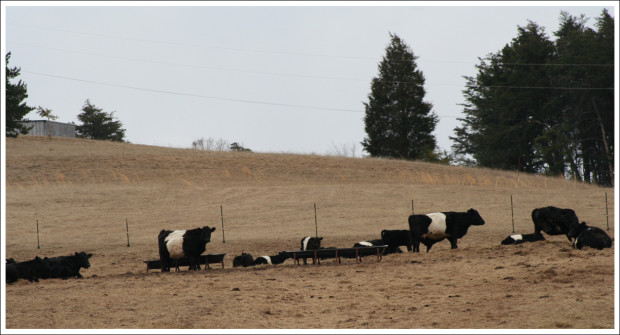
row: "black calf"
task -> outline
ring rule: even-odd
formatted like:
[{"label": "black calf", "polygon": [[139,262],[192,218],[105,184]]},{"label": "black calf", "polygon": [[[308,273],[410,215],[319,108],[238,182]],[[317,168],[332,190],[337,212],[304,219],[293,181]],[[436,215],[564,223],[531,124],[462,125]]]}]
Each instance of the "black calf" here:
[{"label": "black calf", "polygon": [[51,269],[47,261],[40,258],[41,257],[36,256],[33,260],[22,262],[18,262],[12,261],[14,262],[6,264],[6,283],[13,283],[20,279],[25,279],[30,281],[30,282],[34,281],[38,282],[40,278],[44,278],[49,273]]},{"label": "black calf", "polygon": [[612,244],[611,238],[600,228],[591,226],[587,226],[585,222],[582,223],[572,228],[567,235],[568,238],[575,238],[573,243],[573,247],[577,249],[581,249],[584,247],[597,248],[595,249],[601,250],[604,248],[611,248]]},{"label": "black calf", "polygon": [[243,254],[235,257],[234,256],[233,263],[233,267],[243,266],[244,267],[252,266],[254,265],[254,261],[253,257],[249,254],[245,253],[241,253]]},{"label": "black calf", "polygon": [[410,251],[412,250],[412,238],[410,230],[381,230],[381,238],[384,245],[387,245],[392,248],[402,246],[406,246],[407,250]]},{"label": "black calf", "polygon": [[89,260],[92,256],[92,254],[87,254],[84,252],[76,253],[70,256],[62,256],[49,258],[45,258],[51,268],[51,270],[45,278],[59,278],[66,279],[75,277],[80,278],[84,278],[80,273],[80,269],[83,268],[88,269],[90,266]]}]

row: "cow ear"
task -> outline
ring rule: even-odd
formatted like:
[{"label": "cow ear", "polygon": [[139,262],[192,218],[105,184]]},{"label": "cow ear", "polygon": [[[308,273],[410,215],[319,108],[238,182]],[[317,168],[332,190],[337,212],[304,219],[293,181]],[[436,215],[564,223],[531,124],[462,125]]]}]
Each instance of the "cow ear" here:
[{"label": "cow ear", "polygon": [[212,227],[214,228],[211,228],[211,232],[214,232],[216,229],[216,227]]},{"label": "cow ear", "polygon": [[87,257],[90,258],[92,257],[92,254],[87,254]]}]

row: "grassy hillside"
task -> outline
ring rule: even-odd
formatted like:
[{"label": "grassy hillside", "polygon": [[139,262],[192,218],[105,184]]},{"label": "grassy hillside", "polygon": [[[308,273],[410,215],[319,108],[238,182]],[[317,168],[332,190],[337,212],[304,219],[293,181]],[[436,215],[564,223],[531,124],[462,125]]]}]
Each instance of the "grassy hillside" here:
[{"label": "grassy hillside", "polygon": [[[565,236],[551,236],[544,242],[508,248],[499,247],[500,241],[512,233],[512,211],[516,232],[532,233],[531,210],[548,205],[574,209],[582,221],[606,229],[605,192],[609,193],[610,235],[614,236],[614,214],[613,190],[560,179],[509,172],[384,159],[330,157],[309,155],[211,152],[85,140],[38,137],[7,138],[6,149],[6,256],[20,260],[86,251],[94,254],[91,268],[83,271],[85,279],[76,281],[49,280],[36,284],[21,281],[7,288],[7,326],[32,327],[175,328],[188,326],[167,313],[170,308],[197,314],[184,300],[169,296],[172,291],[195,298],[194,289],[209,285],[217,302],[226,301],[226,309],[202,311],[191,328],[255,328],[240,321],[237,310],[242,309],[261,321],[255,326],[262,328],[516,328],[525,323],[534,328],[598,328],[613,325],[613,250],[581,253],[572,250]],[[317,207],[318,234],[324,237],[323,246],[349,247],[361,240],[380,238],[381,229],[406,229],[413,199],[416,213],[477,209],[487,224],[472,228],[453,251],[447,241],[437,243],[429,253],[390,255],[378,264],[373,261],[341,266],[297,267],[290,261],[275,268],[232,269],[232,257],[246,251],[255,256],[274,255],[283,250],[298,250],[301,237],[315,234],[314,203]],[[217,227],[207,248],[207,253],[226,253],[226,269],[192,274],[146,274],[142,261],[158,258],[157,235],[161,229],[189,229],[205,225]],[[360,312],[355,318],[343,312],[355,309],[356,304],[367,304],[377,311],[389,306],[393,321]],[[561,308],[583,316],[588,323],[540,317]],[[464,313],[457,323],[439,321],[434,317],[458,310]],[[517,303],[503,304],[498,298],[508,296],[505,291],[519,288],[529,293],[510,293]],[[83,298],[90,303],[88,324],[80,313]],[[566,296],[541,299],[559,286]],[[590,297],[579,287],[597,279]],[[315,306],[305,317],[290,309]],[[125,296],[131,298],[133,312],[127,312]],[[391,278],[389,282],[370,275],[381,268],[381,278]],[[168,296],[170,307],[158,300],[157,296]],[[313,277],[300,287],[300,275]],[[218,308],[213,300],[195,302]],[[322,300],[316,300],[320,292],[331,292]],[[44,317],[54,305],[54,318]],[[224,212],[224,231],[221,224],[220,205]],[[292,294],[310,288],[313,294]],[[37,220],[41,249],[37,249]],[[126,221],[129,227],[130,247],[127,243]],[[588,279],[571,274],[588,273]],[[204,317],[213,311],[219,318]],[[372,293],[363,297],[359,291]]]}]

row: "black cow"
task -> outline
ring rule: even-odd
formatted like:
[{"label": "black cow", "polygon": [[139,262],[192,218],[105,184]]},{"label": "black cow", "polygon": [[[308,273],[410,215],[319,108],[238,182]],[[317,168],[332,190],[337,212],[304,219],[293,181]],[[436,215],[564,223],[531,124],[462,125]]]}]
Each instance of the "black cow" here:
[{"label": "black cow", "polygon": [[21,262],[16,262],[14,261],[9,263],[7,259],[6,270],[6,276],[5,283],[13,283],[20,279],[25,279],[31,282],[34,281],[38,282],[40,278],[44,278],[51,269],[47,261],[37,256],[32,260]]},{"label": "black cow", "polygon": [[[301,250],[316,250],[320,249],[321,239],[322,241],[323,237],[313,237],[307,236],[301,239]],[[304,257],[303,260],[304,264],[307,264],[307,257]]]},{"label": "black cow", "polygon": [[210,241],[211,233],[217,229],[207,226],[190,230],[162,230],[158,236],[160,260],[162,272],[170,272],[170,260],[173,259],[177,260],[186,257],[189,264],[189,270],[195,270],[200,269],[200,256],[206,249],[206,244]]},{"label": "black cow", "polygon": [[601,250],[604,248],[611,248],[612,244],[612,240],[607,233],[606,233],[601,229],[597,227],[589,226],[584,222],[572,228],[567,235],[569,239],[574,238],[573,247],[580,250],[584,247],[597,248],[595,249]]},{"label": "black cow", "polygon": [[410,230],[382,230],[381,233],[382,243],[391,247],[406,246],[408,251],[412,251],[412,239],[410,234]]},{"label": "black cow", "polygon": [[501,243],[503,245],[510,245],[515,244],[513,245],[521,244],[525,242],[530,242],[541,241],[545,240],[544,236],[543,235],[539,233],[540,234],[533,233],[535,234],[519,234],[511,235],[504,239]]},{"label": "black cow", "polygon": [[408,220],[413,242],[413,252],[419,252],[419,246],[420,242],[425,244],[428,252],[434,243],[441,241],[446,238],[450,241],[451,249],[457,249],[457,240],[465,235],[471,225],[484,225],[485,222],[476,209],[470,209],[466,212],[448,212],[432,213],[424,215],[411,215]]},{"label": "black cow", "polygon": [[74,255],[53,257],[44,259],[49,265],[51,269],[47,275],[42,278],[59,278],[66,279],[75,277],[80,278],[84,278],[80,273],[80,269],[83,268],[88,269],[90,266],[89,258],[91,258],[93,254],[87,254],[83,252],[78,253],[76,251]]},{"label": "black cow", "polygon": [[253,266],[254,264],[254,260],[251,254],[245,253],[242,252],[242,255],[241,255],[234,257],[233,262],[233,267],[243,266],[244,267]]},{"label": "black cow", "polygon": [[[382,239],[378,239],[374,240],[366,241],[361,241],[354,244],[353,247],[362,247],[377,246],[386,245],[383,241]],[[397,246],[392,246],[388,245],[383,254],[384,255],[395,253],[402,253],[403,251]]]},{"label": "black cow", "polygon": [[539,234],[542,230],[549,235],[557,235],[566,234],[569,241],[573,241],[568,237],[568,233],[571,229],[579,224],[578,218],[572,209],[564,209],[551,206],[547,206],[549,207],[537,208],[532,211],[531,215],[535,228],[535,234]]},{"label": "black cow", "polygon": [[241,255],[234,257],[233,262],[233,267],[243,266],[244,267],[253,266],[254,264],[254,260],[251,254],[245,253],[242,252],[242,255]]},{"label": "black cow", "polygon": [[283,263],[285,260],[292,257],[289,253],[283,251],[278,254],[279,255],[271,256],[260,256],[255,259],[254,264],[257,265],[264,264],[275,265]]}]

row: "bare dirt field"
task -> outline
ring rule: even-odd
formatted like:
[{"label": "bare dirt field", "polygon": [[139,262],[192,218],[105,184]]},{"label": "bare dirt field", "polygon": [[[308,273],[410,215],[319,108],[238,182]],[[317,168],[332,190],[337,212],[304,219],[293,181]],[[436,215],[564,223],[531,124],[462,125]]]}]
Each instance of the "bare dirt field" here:
[{"label": "bare dirt field", "polygon": [[[499,243],[512,232],[510,196],[514,204],[514,226],[517,233],[532,233],[531,209],[551,205],[575,210],[580,220],[604,229],[615,237],[614,190],[549,177],[396,160],[283,154],[212,152],[85,140],[36,137],[20,137],[6,142],[5,257],[23,261],[38,256],[59,256],[81,251],[92,253],[91,268],[82,270],[83,279],[50,279],[32,283],[22,280],[4,287],[6,329],[330,329],[387,329],[408,332],[426,329],[456,331],[463,329],[606,329],[614,333],[614,296],[616,242],[606,250],[574,250],[565,236],[546,236],[546,241],[504,247]],[[357,241],[379,238],[382,229],[406,229],[413,199],[416,213],[477,209],[487,224],[472,227],[454,251],[446,240],[434,245],[430,252],[387,255],[378,263],[376,257],[365,257],[359,265],[354,259],[325,260],[319,265],[295,265],[291,259],[280,265],[232,268],[232,258],[244,251],[256,256],[273,255],[285,250],[298,250],[301,238],[315,235],[314,203],[317,207],[318,235],[323,237],[322,246],[350,247]],[[226,253],[224,269],[215,264],[208,270],[162,273],[155,269],[147,272],[143,260],[158,259],[157,235],[161,229],[190,229],[207,225],[216,228],[206,253]],[[605,214],[605,192],[609,198],[609,232]],[[220,205],[224,212],[224,238],[223,244]],[[41,249],[37,249],[37,219]],[[127,243],[126,222],[129,227],[130,247]]]}]

